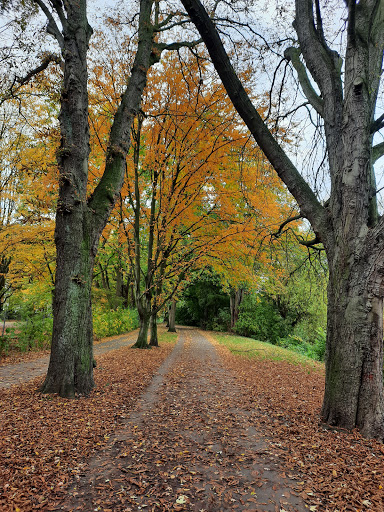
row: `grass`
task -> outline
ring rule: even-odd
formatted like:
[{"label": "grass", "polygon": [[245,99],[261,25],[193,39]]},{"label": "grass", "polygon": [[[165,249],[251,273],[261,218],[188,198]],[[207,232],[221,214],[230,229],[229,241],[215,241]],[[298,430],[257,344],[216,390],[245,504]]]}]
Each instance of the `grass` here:
[{"label": "grass", "polygon": [[158,334],[159,344],[166,343],[176,343],[178,337],[178,333],[169,332],[166,330],[167,328],[160,325],[158,327]]},{"label": "grass", "polygon": [[321,370],[324,368],[324,364],[316,361],[306,356],[285,348],[280,347],[266,342],[263,342],[249,338],[232,335],[224,333],[211,333],[212,337],[219,343],[228,348],[233,354],[250,359],[266,359],[280,361],[286,361],[292,364],[307,367],[314,369]]}]

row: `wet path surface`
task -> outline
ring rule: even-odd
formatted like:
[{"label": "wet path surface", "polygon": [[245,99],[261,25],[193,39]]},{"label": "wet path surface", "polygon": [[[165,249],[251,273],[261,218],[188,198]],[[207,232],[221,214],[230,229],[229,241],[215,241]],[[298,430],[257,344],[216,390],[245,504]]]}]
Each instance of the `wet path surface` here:
[{"label": "wet path surface", "polygon": [[[45,356],[31,361],[21,362],[21,363],[5,365],[0,367],[0,388],[10,388],[11,386],[26,382],[36,377],[45,375],[47,371],[49,362],[49,356]],[[95,356],[103,354],[111,350],[117,349],[134,343],[136,340],[138,330],[136,330],[129,333],[101,343],[94,345],[94,354]]]},{"label": "wet path surface", "polygon": [[109,446],[90,461],[88,469],[69,490],[66,501],[56,510],[109,511],[179,511],[184,510],[198,512],[238,511],[276,512],[309,510],[291,488],[294,482],[285,477],[277,459],[269,450],[268,441],[255,429],[250,420],[250,411],[243,407],[246,403],[233,375],[223,366],[214,347],[201,332],[181,328],[179,341],[174,350],[162,366],[128,418],[110,442]]}]

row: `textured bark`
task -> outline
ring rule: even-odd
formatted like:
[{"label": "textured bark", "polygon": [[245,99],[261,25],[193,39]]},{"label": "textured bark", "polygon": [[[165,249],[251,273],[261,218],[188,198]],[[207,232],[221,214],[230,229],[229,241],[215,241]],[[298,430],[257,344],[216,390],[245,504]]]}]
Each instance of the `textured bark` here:
[{"label": "textured bark", "polygon": [[231,329],[234,329],[235,326],[239,316],[239,310],[243,297],[244,291],[242,288],[238,288],[240,289],[231,290],[230,297],[230,301],[231,323]]},{"label": "textured bark", "polygon": [[153,347],[158,347],[159,345],[158,339],[157,320],[157,312],[153,311],[151,315],[150,324],[150,341],[149,345]]},{"label": "textured bark", "polygon": [[[375,184],[372,162],[382,154],[384,149],[379,145],[372,149],[372,133],[383,126],[383,120],[374,122],[374,113],[381,75],[384,45],[384,3],[374,0],[348,1],[347,48],[344,57],[344,75],[342,80],[340,56],[328,47],[323,33],[319,3],[312,0],[296,0],[296,16],[294,22],[300,48],[288,48],[285,53],[287,59],[291,60],[309,102],[323,118],[331,181],[331,195],[329,200],[322,206],[261,119],[248,97],[230,62],[213,23],[198,0],[181,0],[205,42],[213,62],[234,105],[271,163],[298,203],[302,214],[309,220],[317,236],[324,243],[329,265],[327,346],[326,357],[326,382],[322,415],[324,421],[333,425],[348,428],[359,428],[366,437],[384,438],[383,365],[383,349],[384,247],[383,243],[384,219],[377,216]],[[311,84],[307,69],[321,93],[318,97]]]},{"label": "textured bark", "polygon": [[149,348],[148,341],[148,332],[150,324],[150,319],[151,317],[149,309],[146,311],[142,311],[144,310],[139,311],[139,315],[140,323],[139,333],[136,341],[132,348],[146,349]]},{"label": "textured bark", "polygon": [[168,332],[176,332],[175,322],[176,302],[175,300],[172,300],[171,305],[169,311],[169,325]]},{"label": "textured bark", "polygon": [[55,2],[56,12],[62,24],[62,33],[58,28],[46,5],[40,0],[35,0],[49,19],[48,29],[59,41],[64,61],[64,80],[60,114],[61,146],[58,155],[60,175],[55,237],[57,252],[57,267],[53,305],[54,321],[51,355],[47,376],[42,388],[42,392],[51,393],[55,392],[66,398],[89,393],[93,386],[93,343],[91,297],[91,287],[93,268],[99,240],[123,183],[125,158],[130,145],[130,133],[133,120],[139,109],[149,67],[152,63],[153,27],[150,21],[152,0],[140,0],[139,38],[138,47],[130,78],[113,122],[107,154],[105,172],[91,197],[87,200],[86,190],[88,173],[89,136],[87,82],[87,58],[88,42],[92,32],[87,20],[85,0],[67,0],[64,12],[62,2]]}]

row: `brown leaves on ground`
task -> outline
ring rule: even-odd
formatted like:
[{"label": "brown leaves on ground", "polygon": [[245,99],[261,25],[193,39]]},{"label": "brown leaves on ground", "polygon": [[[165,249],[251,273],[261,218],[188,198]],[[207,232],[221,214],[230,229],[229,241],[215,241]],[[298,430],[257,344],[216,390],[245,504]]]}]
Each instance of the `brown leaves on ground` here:
[{"label": "brown leaves on ground", "polygon": [[56,396],[36,394],[36,388],[42,379],[37,379],[27,384],[0,391],[0,511],[26,511],[44,508],[53,495],[60,495],[68,484],[81,472],[86,458],[106,444],[110,435],[120,423],[144,388],[150,381],[154,373],[173,347],[169,343],[159,349],[142,351],[125,348],[98,357],[98,366],[95,370],[95,378],[96,388],[89,397],[75,400],[66,400]]},{"label": "brown leaves on ground", "polygon": [[[174,399],[173,405],[162,401],[144,420],[144,424],[135,423],[124,444],[115,444],[114,459],[110,460],[111,471],[119,471],[120,481],[111,482],[108,476],[96,483],[92,506],[101,511],[114,510],[118,490],[128,509],[138,510],[137,505],[149,500],[160,504],[143,510],[193,510],[190,505],[195,498],[208,493],[223,500],[234,500],[233,510],[265,511],[255,502],[265,475],[252,472],[252,463],[258,458],[278,461],[284,476],[293,480],[293,491],[305,500],[310,512],[365,511],[383,512],[384,508],[384,446],[379,442],[363,439],[358,433],[327,429],[318,422],[324,383],[323,373],[283,362],[257,359],[251,360],[230,354],[225,348],[217,347],[224,366],[213,387],[217,389],[226,372],[229,377],[228,386],[236,388],[239,398],[217,394],[209,397],[209,406],[205,408],[200,390],[192,388],[190,394],[185,394],[184,382],[190,370],[188,365],[176,365],[166,377],[159,396]],[[130,410],[171,348],[168,344],[160,349],[148,351],[121,349],[101,357],[95,372],[97,387],[90,398],[68,401],[55,397],[35,395],[36,382],[1,392],[0,511],[48,509],[64,499],[71,483],[86,474],[87,458],[105,445],[113,432],[127,421]],[[242,426],[236,409],[239,405],[257,433],[265,436],[266,447],[251,456],[246,437],[237,429]],[[245,468],[254,480],[241,498],[239,491]],[[191,409],[184,406],[189,396],[200,398]],[[213,416],[214,398],[222,414]],[[222,482],[213,489],[210,483],[218,478]],[[215,510],[214,505],[205,504],[204,510]],[[150,444],[154,450],[150,459],[147,448]],[[244,442],[241,452],[235,450]],[[177,394],[180,387],[185,395]],[[161,424],[152,422],[157,417]]]},{"label": "brown leaves on ground", "polygon": [[324,371],[309,371],[302,367],[291,365],[285,362],[255,359],[251,360],[230,354],[227,350],[219,348],[227,367],[232,369],[240,386],[248,397],[248,407],[252,414],[254,425],[263,432],[271,441],[271,451],[277,454],[287,472],[297,472],[302,475],[295,488],[309,505],[311,512],[373,511],[380,512],[384,510],[384,445],[376,441],[363,439],[357,431],[348,432],[336,429],[330,429],[318,422],[324,387]]}]

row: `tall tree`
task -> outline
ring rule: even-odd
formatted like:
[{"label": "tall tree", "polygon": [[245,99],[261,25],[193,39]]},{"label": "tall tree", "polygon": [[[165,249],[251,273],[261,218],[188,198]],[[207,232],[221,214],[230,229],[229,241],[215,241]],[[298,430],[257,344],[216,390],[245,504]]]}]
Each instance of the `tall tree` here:
[{"label": "tall tree", "polygon": [[[93,388],[93,342],[91,300],[91,285],[94,263],[100,235],[106,224],[124,180],[125,160],[130,144],[130,131],[133,120],[139,109],[149,67],[160,59],[161,52],[169,46],[159,40],[159,34],[165,30],[169,22],[173,26],[178,23],[174,16],[166,16],[164,21],[160,12],[160,3],[152,0],[141,0],[137,36],[137,51],[114,117],[109,135],[102,176],[91,194],[87,193],[89,170],[89,144],[90,140],[88,120],[89,108],[87,83],[88,75],[87,58],[92,29],[88,22],[86,0],[51,1],[32,0],[32,4],[38,7],[47,19],[47,32],[55,38],[60,48],[63,78],[59,117],[61,140],[57,156],[59,171],[59,198],[57,204],[55,234],[57,265],[53,306],[54,322],[50,363],[42,391],[46,393],[57,393],[65,397],[73,397],[76,393],[87,394]],[[41,71],[42,64],[30,72],[35,74]],[[3,2],[12,6],[13,2]],[[172,47],[180,47],[176,42]]]},{"label": "tall tree", "polygon": [[384,115],[374,119],[376,104],[381,81],[384,41],[384,3],[379,0],[347,0],[346,7],[348,12],[346,45],[342,58],[327,42],[323,29],[322,8],[319,0],[296,0],[294,25],[299,46],[287,48],[285,54],[295,69],[307,101],[323,120],[331,185],[330,198],[322,204],[273,136],[253,105],[232,66],[214,24],[199,0],[181,0],[204,40],[213,62],[234,105],[265,154],[299,205],[301,214],[309,220],[316,235],[316,240],[324,244],[329,264],[326,384],[321,416],[325,423],[350,429],[358,427],[364,436],[384,439],[383,346],[384,259],[383,255],[384,219],[377,212],[377,193],[373,168],[374,163],[384,152],[384,143],[373,145],[373,135],[384,127]]},{"label": "tall tree", "polygon": [[[227,261],[233,246],[248,245],[248,251],[265,226],[265,216],[271,222],[276,221],[283,208],[277,200],[279,190],[260,152],[249,140],[220,83],[212,79],[210,69],[198,64],[194,56],[185,56],[182,61],[171,55],[168,59],[164,59],[162,68],[151,73],[150,86],[143,105],[144,117],[140,115],[135,132],[134,155],[127,163],[127,187],[122,222],[125,227],[131,260],[135,270],[136,300],[142,327],[135,346],[146,347],[149,321],[172,297],[188,273],[203,260]],[[152,343],[156,344],[155,321],[151,330]],[[263,186],[255,188],[256,177],[264,180]],[[270,200],[267,212],[265,207],[267,195]],[[239,267],[239,253],[236,260]]]}]

